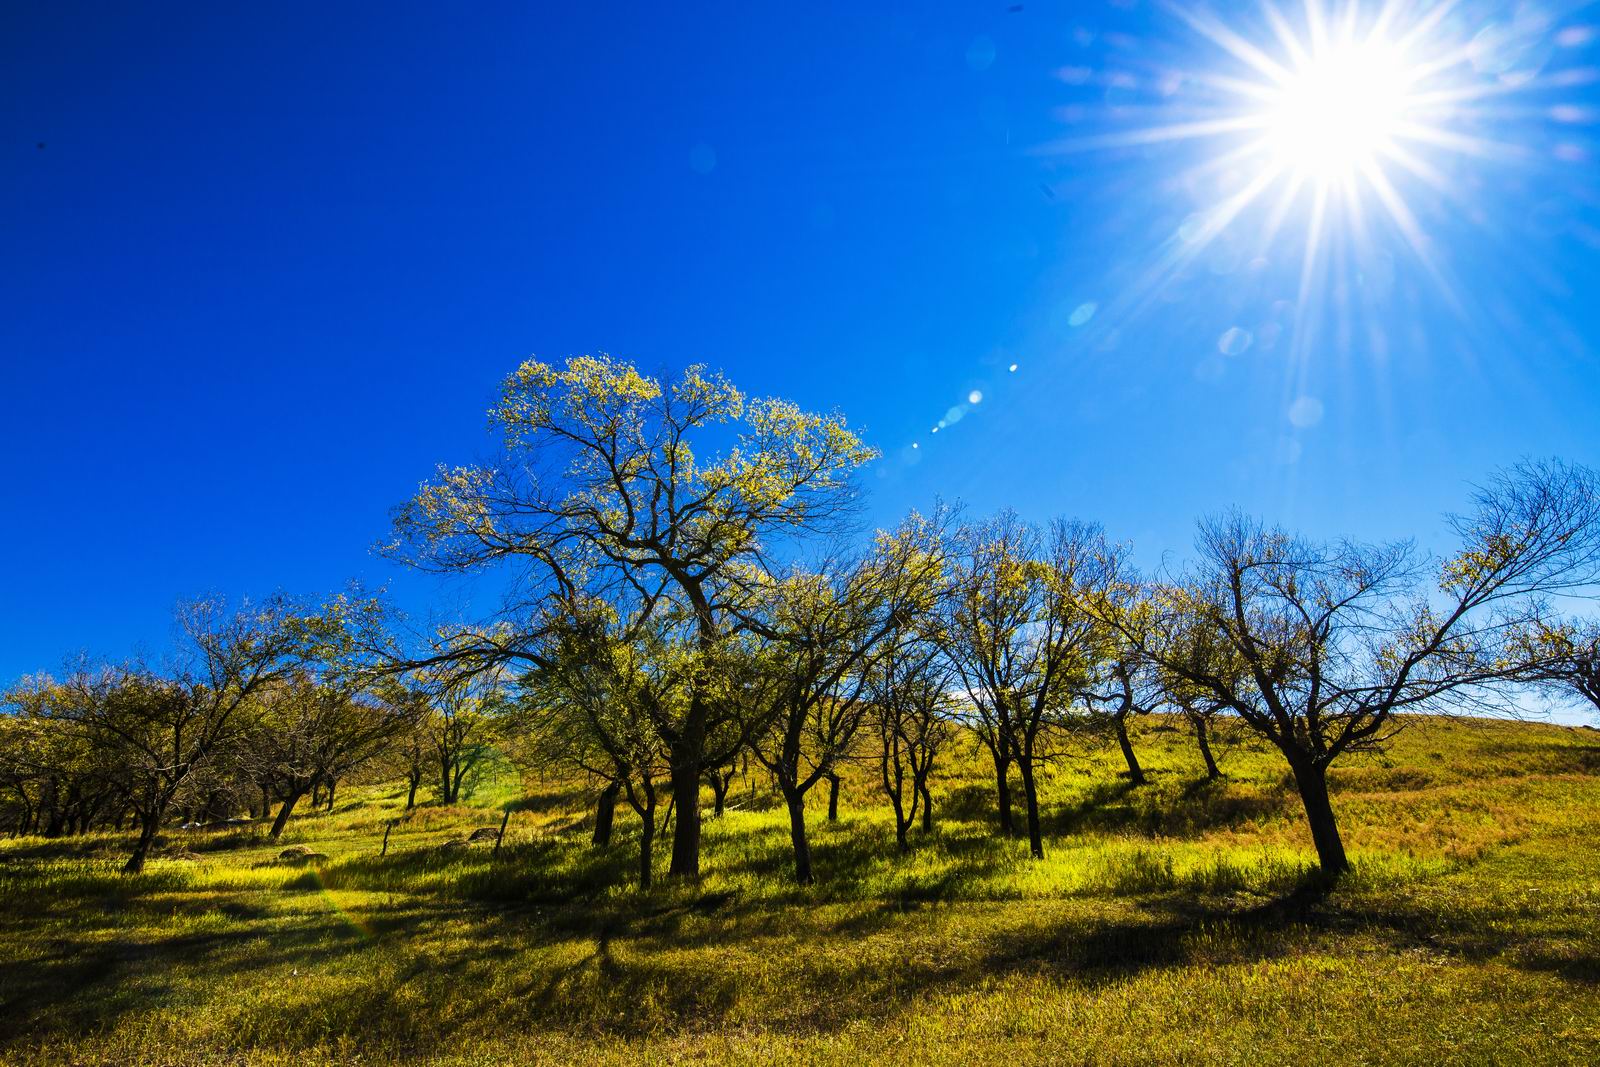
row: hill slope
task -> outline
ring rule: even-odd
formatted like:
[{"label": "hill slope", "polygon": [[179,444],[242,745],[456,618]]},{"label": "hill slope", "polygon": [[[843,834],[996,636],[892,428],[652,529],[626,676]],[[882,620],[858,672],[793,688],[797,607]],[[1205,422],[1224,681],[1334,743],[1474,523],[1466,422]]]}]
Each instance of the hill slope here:
[{"label": "hill slope", "polygon": [[[1134,739],[1152,782],[1131,788],[1114,748],[1075,752],[1054,766],[1046,782],[1047,859],[1029,861],[1025,844],[994,837],[991,788],[975,752],[952,753],[934,792],[938,826],[902,858],[866,767],[846,776],[840,822],[824,822],[821,789],[812,798],[816,886],[790,885],[787,823],[757,782],[735,782],[736,811],[708,822],[701,884],[634,890],[634,817],[619,809],[619,837],[605,854],[589,849],[582,792],[560,784],[488,782],[476,807],[421,807],[394,825],[386,856],[378,852],[404,796],[393,788],[350,789],[335,812],[297,817],[282,843],[267,843],[253,830],[169,835],[168,852],[138,879],[115,874],[118,838],[0,842],[0,1062],[425,1062],[898,1062],[911,1063],[1600,1062],[1600,733],[1541,725],[1415,720],[1384,756],[1353,760],[1334,772],[1335,804],[1357,870],[1329,895],[1307,881],[1313,859],[1299,808],[1277,757],[1238,737],[1217,745],[1226,781],[1205,783],[1190,737],[1171,720],[1140,720]],[[440,848],[473,828],[497,825],[507,800],[513,816],[499,857],[486,844]],[[277,859],[285,844],[301,843],[329,858],[304,867]]]}]

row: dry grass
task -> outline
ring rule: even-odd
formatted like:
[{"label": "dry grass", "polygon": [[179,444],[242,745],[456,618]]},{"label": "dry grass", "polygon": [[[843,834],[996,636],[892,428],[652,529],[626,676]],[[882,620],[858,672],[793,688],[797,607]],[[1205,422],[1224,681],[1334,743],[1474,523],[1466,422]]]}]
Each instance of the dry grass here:
[{"label": "dry grass", "polygon": [[[352,789],[334,813],[297,818],[280,844],[251,831],[169,836],[191,859],[159,859],[138,879],[115,874],[123,839],[13,840],[0,846],[0,1061],[108,1063],[592,1062],[1193,1063],[1600,1062],[1600,816],[1600,734],[1540,725],[1418,721],[1385,757],[1355,762],[1335,773],[1335,802],[1357,870],[1331,894],[1315,889],[1302,817],[1276,757],[1239,738],[1220,754],[1228,781],[1203,783],[1187,734],[1147,719],[1135,738],[1153,782],[1131,789],[1113,748],[1082,753],[1055,766],[1047,783],[1047,860],[1030,862],[1023,845],[993,837],[990,788],[977,759],[961,754],[935,794],[941,824],[902,858],[864,772],[847,779],[843,820],[812,825],[819,882],[805,889],[788,883],[788,832],[778,810],[741,810],[707,824],[703,882],[635,891],[632,827],[603,855],[587,848],[581,793],[549,783],[490,780],[471,806],[421,808],[396,825],[385,857],[378,844],[404,799],[395,788]],[[506,804],[514,810],[506,849],[440,850],[441,843],[497,821]],[[329,856],[304,867],[276,859],[293,842]],[[764,808],[761,789],[741,782],[734,794],[746,808]]]}]

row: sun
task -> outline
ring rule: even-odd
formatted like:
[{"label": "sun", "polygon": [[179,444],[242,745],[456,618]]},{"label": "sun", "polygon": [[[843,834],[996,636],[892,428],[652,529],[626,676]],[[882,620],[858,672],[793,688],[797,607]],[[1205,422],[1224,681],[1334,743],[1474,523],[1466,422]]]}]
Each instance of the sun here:
[{"label": "sun", "polygon": [[1284,257],[1280,239],[1292,230],[1301,242],[1302,298],[1309,294],[1331,240],[1368,242],[1396,233],[1438,281],[1444,279],[1414,205],[1459,202],[1463,194],[1448,157],[1499,158],[1504,147],[1478,132],[1525,82],[1494,74],[1496,55],[1484,52],[1483,33],[1467,38],[1451,16],[1454,0],[1308,0],[1282,9],[1271,0],[1251,9],[1180,6],[1175,0],[1171,10],[1202,44],[1172,77],[1154,81],[1178,88],[1156,108],[1124,112],[1142,121],[1061,145],[1068,151],[1109,147],[1149,148],[1166,142],[1203,145],[1169,181],[1174,187],[1197,192],[1197,210],[1184,220],[1156,273],[1174,275],[1230,229],[1255,245],[1252,255]]},{"label": "sun", "polygon": [[1381,165],[1406,132],[1405,120],[1413,102],[1410,94],[1417,77],[1417,66],[1408,63],[1400,49],[1386,40],[1371,38],[1359,41],[1335,43],[1307,56],[1273,83],[1261,115],[1268,165],[1312,182],[1343,181]]}]

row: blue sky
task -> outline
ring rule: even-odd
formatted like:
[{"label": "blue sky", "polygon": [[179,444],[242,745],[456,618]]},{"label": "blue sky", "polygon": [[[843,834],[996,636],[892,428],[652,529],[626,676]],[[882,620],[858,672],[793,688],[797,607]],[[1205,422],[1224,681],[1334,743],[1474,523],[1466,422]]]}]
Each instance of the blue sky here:
[{"label": "blue sky", "polygon": [[[1011,503],[1030,515],[1097,518],[1149,563],[1188,551],[1195,516],[1235,504],[1316,534],[1439,539],[1439,513],[1463,503],[1470,481],[1525,454],[1600,462],[1600,197],[1593,121],[1600,116],[1600,13],[1582,4],[1461,4],[1423,36],[1419,50],[1457,57],[1435,80],[1460,92],[1438,139],[1417,149],[1432,180],[1386,171],[1413,224],[1408,232],[1369,190],[1323,218],[1317,270],[1304,272],[1314,197],[1265,195],[1224,225],[1212,223],[1260,162],[1247,155],[1219,169],[1233,139],[1151,135],[1231,106],[1217,79],[1253,77],[1237,56],[1168,7],[1144,2],[1055,4],[807,6],[395,5],[6,5],[0,16],[0,441],[5,480],[0,538],[0,680],[53,666],[75,648],[113,657],[166,645],[173,602],[196,593],[328,592],[351,578],[390,584],[415,609],[458,594],[397,573],[370,553],[388,514],[437,464],[487,453],[485,409],[517,360],[605,350],[663,370],[703,359],[750,391],[843,410],[886,454],[866,479],[878,521],[945,496],[980,512]],[[1222,6],[1217,24],[1248,39],[1271,40],[1259,10]]]}]

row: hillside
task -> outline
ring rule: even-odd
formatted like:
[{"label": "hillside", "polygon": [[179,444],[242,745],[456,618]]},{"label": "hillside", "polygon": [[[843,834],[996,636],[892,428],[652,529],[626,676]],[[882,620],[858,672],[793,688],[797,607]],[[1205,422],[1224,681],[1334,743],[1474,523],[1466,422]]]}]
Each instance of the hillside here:
[{"label": "hillside", "polygon": [[[481,783],[467,806],[423,806],[406,816],[399,786],[346,789],[333,813],[298,813],[280,843],[255,830],[172,831],[144,876],[115,873],[126,841],[110,835],[0,842],[0,1063],[660,1062],[1127,1063],[1172,1062],[1597,1063],[1600,1045],[1600,732],[1535,724],[1415,719],[1384,755],[1351,758],[1333,772],[1334,801],[1356,871],[1329,894],[1308,879],[1314,858],[1281,758],[1238,736],[1217,741],[1225,781],[1206,783],[1190,735],[1160,716],[1136,722],[1134,741],[1152,781],[1132,788],[1114,747],[1069,753],[1046,777],[1047,859],[1030,862],[1024,843],[995,838],[986,765],[965,747],[949,754],[934,787],[937,827],[902,858],[867,766],[846,775],[838,823],[828,824],[822,788],[810,798],[816,885],[790,884],[788,823],[760,780],[736,779],[729,814],[707,821],[702,883],[635,889],[635,816],[619,807],[617,838],[604,854],[589,849],[585,794],[568,785],[500,776]],[[496,826],[510,807],[505,846],[441,847],[476,828]],[[299,865],[277,858],[294,843],[328,857]]]}]

